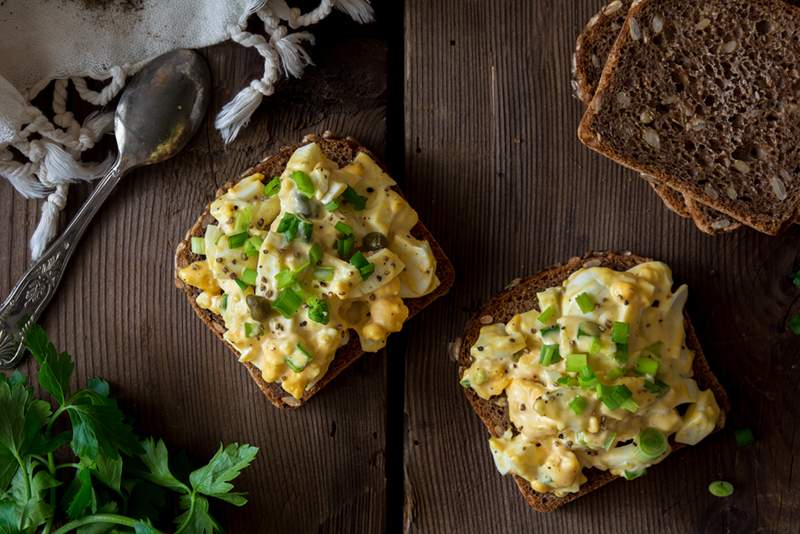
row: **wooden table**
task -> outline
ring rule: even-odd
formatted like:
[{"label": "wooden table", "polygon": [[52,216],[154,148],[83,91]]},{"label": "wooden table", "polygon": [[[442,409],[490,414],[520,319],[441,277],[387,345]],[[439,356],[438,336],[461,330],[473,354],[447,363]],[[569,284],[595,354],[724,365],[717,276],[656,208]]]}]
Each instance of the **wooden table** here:
[{"label": "wooden table", "polygon": [[[225,148],[210,121],[185,152],[171,162],[132,175],[95,220],[43,321],[58,345],[76,356],[78,381],[100,375],[111,381],[125,408],[137,416],[139,432],[156,434],[198,459],[209,457],[221,441],[250,442],[263,450],[239,483],[252,499],[244,510],[220,509],[229,532],[523,532],[797,532],[800,521],[800,476],[793,473],[800,409],[800,341],[784,328],[788,314],[800,312],[800,293],[789,276],[800,267],[797,228],[776,239],[745,230],[713,239],[666,210],[643,180],[583,148],[574,136],[582,107],[570,94],[570,59],[576,34],[599,6],[599,0],[408,0],[380,3],[378,24],[359,28],[339,17],[322,24],[313,56],[317,64],[303,80],[287,82],[262,107],[239,140]],[[511,480],[497,475],[486,442],[487,434],[464,400],[447,346],[482,302],[512,279],[592,249],[627,249],[664,260],[691,289],[689,307],[713,367],[734,400],[728,430],[676,455],[635,483],[617,482],[553,514],[539,515],[526,507]],[[386,353],[365,357],[302,410],[289,413],[272,408],[227,350],[201,325],[173,284],[172,254],[176,243],[218,186],[282,144],[295,142],[306,132],[327,130],[354,136],[385,157],[404,190],[454,262],[459,276],[452,292],[394,336]],[[5,294],[27,265],[26,242],[37,220],[37,203],[21,200],[4,181],[0,186],[0,288]],[[212,114],[261,69],[257,55],[231,44],[206,49],[215,81]],[[737,492],[728,499],[714,498],[705,488],[719,477],[733,482]],[[737,449],[730,429],[750,425],[758,441],[753,447]],[[72,198],[68,211],[73,213],[85,191]]]}]

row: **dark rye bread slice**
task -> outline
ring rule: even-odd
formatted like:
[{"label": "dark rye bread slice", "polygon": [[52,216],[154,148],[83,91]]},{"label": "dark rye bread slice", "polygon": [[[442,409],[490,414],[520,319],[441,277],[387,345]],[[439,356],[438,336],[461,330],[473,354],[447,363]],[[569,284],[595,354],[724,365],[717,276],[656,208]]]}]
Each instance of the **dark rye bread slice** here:
[{"label": "dark rye bread slice", "polygon": [[800,201],[800,148],[796,140],[800,137],[800,71],[796,65],[800,50],[800,9],[778,0],[710,0],[702,3],[685,0],[639,0],[631,9],[607,62],[596,93],[581,122],[578,136],[587,146],[635,170],[650,174],[669,186],[764,233],[775,235],[794,220]]},{"label": "dark rye bread slice", "polygon": [[[320,138],[314,134],[307,135],[300,144],[281,148],[278,152],[244,172],[241,177],[258,172],[270,177],[282,174],[289,159],[296,149],[311,142],[317,142],[327,157],[341,166],[349,164],[360,151],[368,154],[385,169],[370,151],[351,138],[341,139],[326,131]],[[263,394],[277,407],[300,407],[364,354],[357,335],[351,335],[349,342],[338,350],[326,374],[298,401],[282,389],[280,383],[269,383],[263,380],[261,373],[252,363],[244,362],[245,366]],[[224,340],[225,326],[221,317],[199,307],[195,300],[200,291],[182,282],[177,275],[178,270],[202,258],[191,252],[191,237],[204,235],[206,226],[214,221],[209,212],[210,203],[178,246],[175,258],[176,286],[184,292],[195,312],[219,339],[223,341],[238,359],[238,351]],[[419,221],[411,232],[412,236],[429,242],[437,262],[437,275],[441,283],[435,291],[421,298],[403,300],[409,310],[409,319],[449,290],[453,283],[455,274],[452,265],[442,249],[425,226]],[[216,193],[217,198],[225,193],[237,180],[224,184]]]},{"label": "dark rye bread slice", "polygon": [[[516,280],[493,298],[467,323],[463,337],[457,344],[457,357],[459,365],[459,379],[471,364],[470,347],[477,341],[480,329],[487,324],[509,321],[514,315],[528,311],[538,306],[537,292],[559,285],[572,273],[582,268],[602,266],[618,270],[626,270],[636,265],[651,260],[628,253],[602,252],[572,258],[567,263],[549,268],[532,277]],[[584,473],[588,480],[581,487],[579,492],[562,497],[535,492],[526,480],[514,475],[514,481],[530,506],[539,512],[550,512],[613,481],[617,477],[608,472],[595,469],[585,469]],[[687,347],[696,352],[693,368],[695,378],[700,388],[712,390],[723,414],[718,430],[724,425],[724,417],[731,407],[728,396],[710,369],[699,341],[687,314],[685,322]],[[492,436],[501,436],[509,426],[509,417],[505,403],[481,399],[470,389],[464,389],[467,399]],[[685,446],[671,442],[672,452]]]},{"label": "dark rye bread slice", "polygon": [[[584,30],[578,37],[573,58],[573,86],[576,95],[585,105],[589,104],[596,91],[605,64],[631,6],[632,0],[615,0],[605,6],[589,20]],[[648,179],[652,188],[670,210],[685,218],[692,218],[700,230],[712,234],[734,231],[741,227],[739,223],[731,222],[730,218],[710,208],[706,208],[694,201],[694,209],[689,209],[686,196],[667,186]]]}]

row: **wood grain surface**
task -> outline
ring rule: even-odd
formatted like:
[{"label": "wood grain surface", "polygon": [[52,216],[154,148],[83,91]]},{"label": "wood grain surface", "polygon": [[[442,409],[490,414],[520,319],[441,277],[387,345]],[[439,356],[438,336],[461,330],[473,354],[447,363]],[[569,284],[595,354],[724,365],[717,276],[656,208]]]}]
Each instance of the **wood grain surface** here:
[{"label": "wood grain surface", "polygon": [[[110,380],[143,434],[157,434],[198,460],[209,457],[221,441],[250,442],[262,451],[240,482],[251,501],[243,510],[219,509],[228,532],[423,532],[427,533],[586,532],[748,533],[797,532],[800,519],[800,474],[792,473],[800,418],[800,341],[785,329],[788,315],[800,312],[800,291],[791,284],[791,274],[800,268],[797,228],[776,239],[747,230],[712,239],[666,210],[643,180],[581,147],[575,134],[582,107],[570,94],[570,59],[576,35],[601,4],[601,0],[408,0],[376,3],[379,24],[359,28],[338,15],[316,31],[315,64],[303,80],[288,82],[257,111],[252,124],[232,146],[224,148],[209,121],[186,151],[172,161],[131,175],[92,224],[43,322],[57,344],[76,356],[79,382],[98,375]],[[690,288],[689,308],[711,363],[734,402],[726,431],[673,456],[636,482],[619,481],[550,515],[528,510],[512,481],[496,473],[482,426],[463,397],[447,347],[479,305],[511,280],[591,249],[628,249],[666,261]],[[172,250],[217,187],[281,145],[325,128],[355,137],[387,158],[404,191],[457,266],[456,287],[392,339],[386,354],[365,357],[300,411],[277,411],[261,396],[244,369],[199,322],[172,283]],[[24,201],[0,181],[0,293],[5,294],[28,265],[26,241],[37,223],[37,203]],[[263,68],[257,55],[230,44],[206,49],[215,82],[212,115]],[[705,488],[714,479],[729,479],[737,490],[729,499],[714,499]],[[736,448],[731,429],[752,426],[758,442],[749,448]],[[72,214],[87,191],[76,187],[67,210]]]},{"label": "wood grain surface", "polygon": [[[576,35],[602,4],[597,0],[513,0],[490,2],[479,0],[406,0],[406,174],[410,179],[404,189],[417,201],[416,208],[453,259],[459,276],[450,296],[429,311],[408,335],[406,362],[406,518],[411,532],[711,532],[797,532],[800,521],[800,473],[792,473],[798,445],[800,341],[784,328],[788,312],[798,312],[800,291],[791,284],[791,274],[800,268],[797,228],[776,239],[747,230],[716,238],[704,236],[688,222],[667,211],[643,180],[582,147],[575,135],[582,107],[570,92],[570,61]],[[447,341],[458,336],[466,320],[481,303],[515,277],[528,274],[591,249],[628,249],[669,262],[677,279],[690,285],[689,308],[714,369],[730,393],[734,405],[726,431],[669,458],[645,477],[632,482],[618,481],[552,514],[544,515],[528,510],[511,479],[497,474],[487,444],[487,432],[469,409],[457,382],[457,367],[447,354]],[[708,494],[708,483],[723,478],[733,482],[737,492],[726,500]],[[737,449],[731,429],[752,426],[758,442],[750,448]]]}]

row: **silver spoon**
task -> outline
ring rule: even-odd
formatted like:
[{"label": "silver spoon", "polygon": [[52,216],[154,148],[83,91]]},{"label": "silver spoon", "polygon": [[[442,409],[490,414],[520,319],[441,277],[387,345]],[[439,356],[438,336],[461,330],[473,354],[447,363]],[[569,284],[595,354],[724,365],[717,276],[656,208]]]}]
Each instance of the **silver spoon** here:
[{"label": "silver spoon", "polygon": [[176,50],[159,56],[140,70],[127,85],[118,104],[115,115],[115,134],[119,152],[116,162],[108,173],[99,183],[64,232],[30,268],[0,307],[0,369],[10,369],[19,364],[24,356],[24,336],[28,327],[37,320],[55,293],[70,258],[89,223],[124,175],[133,169],[161,162],[173,156],[184,147],[200,126],[209,100],[210,74],[205,60],[196,52],[188,50]]}]

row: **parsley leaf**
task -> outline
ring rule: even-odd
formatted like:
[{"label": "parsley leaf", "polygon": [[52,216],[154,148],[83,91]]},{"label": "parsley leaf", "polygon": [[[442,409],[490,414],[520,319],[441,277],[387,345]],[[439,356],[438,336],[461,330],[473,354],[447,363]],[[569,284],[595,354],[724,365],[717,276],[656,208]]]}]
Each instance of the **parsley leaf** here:
[{"label": "parsley leaf", "polygon": [[209,507],[209,503],[206,498],[198,495],[187,496],[181,497],[180,502],[181,508],[186,509],[175,521],[178,526],[174,534],[212,534],[216,532],[222,532],[222,528],[210,515],[208,511]]},{"label": "parsley leaf", "polygon": [[136,437],[129,426],[123,421],[124,417],[114,401],[104,397],[91,390],[82,390],[72,397],[66,406],[73,427],[72,448],[77,456],[95,461],[99,453],[115,459],[120,451],[128,455],[138,454],[141,448]]},{"label": "parsley leaf", "polygon": [[148,438],[141,444],[145,452],[140,456],[149,471],[144,478],[154,483],[164,487],[170,488],[183,493],[190,493],[189,488],[181,482],[171,473],[168,461],[168,454],[166,446],[162,440],[155,442],[152,438]]},{"label": "parsley leaf", "polygon": [[91,378],[87,381],[87,387],[91,390],[97,393],[103,397],[110,397],[110,387],[107,381],[100,378],[95,377]]},{"label": "parsley leaf", "polygon": [[258,448],[245,444],[233,443],[223,448],[222,446],[206,466],[201,467],[190,474],[190,481],[194,491],[210,496],[220,498],[238,506],[245,504],[247,500],[240,494],[235,496],[239,498],[229,499],[224,497],[234,488],[229,482],[237,477],[243,469],[251,463],[258,452]]},{"label": "parsley leaf", "polygon": [[67,353],[58,353],[42,328],[38,325],[33,325],[27,331],[25,341],[27,347],[39,365],[39,382],[43,389],[49,393],[60,405],[64,404],[69,394],[69,383],[74,368],[74,364]]},{"label": "parsley leaf", "polygon": [[32,399],[32,390],[23,384],[11,385],[7,382],[0,382],[0,435],[0,451],[7,451],[21,466],[22,460],[36,439],[50,414],[50,407],[46,402]]},{"label": "parsley leaf", "polygon": [[90,470],[82,468],[78,470],[74,486],[75,486],[74,493],[67,509],[68,518],[75,519],[84,515],[87,510],[91,508],[92,512],[96,512],[97,508],[97,501],[95,492],[92,484]]}]

